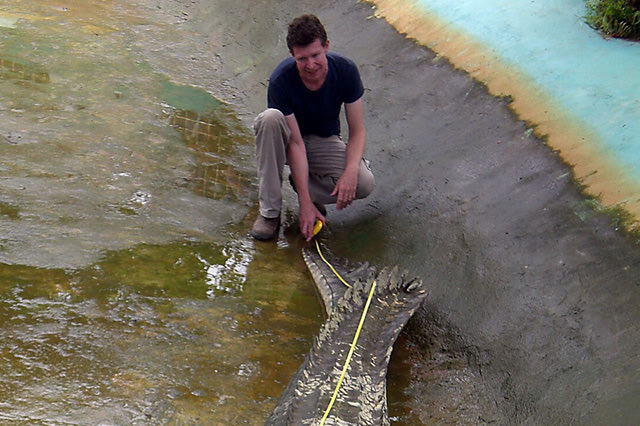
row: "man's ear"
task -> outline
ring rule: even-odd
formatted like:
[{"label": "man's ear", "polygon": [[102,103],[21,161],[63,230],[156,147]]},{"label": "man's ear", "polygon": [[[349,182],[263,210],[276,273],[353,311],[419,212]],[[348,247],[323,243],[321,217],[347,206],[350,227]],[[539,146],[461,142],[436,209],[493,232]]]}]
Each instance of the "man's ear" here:
[{"label": "man's ear", "polygon": [[330,39],[327,39],[324,47],[325,53],[328,52],[329,48],[330,41],[328,40]]}]

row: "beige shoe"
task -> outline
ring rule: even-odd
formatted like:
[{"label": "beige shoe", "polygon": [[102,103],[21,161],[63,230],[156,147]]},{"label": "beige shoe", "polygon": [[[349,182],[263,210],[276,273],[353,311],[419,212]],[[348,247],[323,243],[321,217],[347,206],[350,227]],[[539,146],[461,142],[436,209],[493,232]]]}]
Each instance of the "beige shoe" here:
[{"label": "beige shoe", "polygon": [[276,237],[278,233],[280,222],[280,217],[272,218],[266,218],[261,215],[260,214],[254,223],[253,227],[250,233],[251,236],[258,240],[270,240]]}]

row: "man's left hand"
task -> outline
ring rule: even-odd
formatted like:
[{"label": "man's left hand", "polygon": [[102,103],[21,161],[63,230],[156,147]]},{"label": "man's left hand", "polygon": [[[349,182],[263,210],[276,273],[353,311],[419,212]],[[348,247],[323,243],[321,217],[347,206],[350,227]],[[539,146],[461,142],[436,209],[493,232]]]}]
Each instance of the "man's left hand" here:
[{"label": "man's left hand", "polygon": [[337,196],[336,207],[339,211],[340,210],[350,205],[355,198],[358,180],[358,168],[353,169],[346,169],[342,175],[338,180],[331,196]]}]

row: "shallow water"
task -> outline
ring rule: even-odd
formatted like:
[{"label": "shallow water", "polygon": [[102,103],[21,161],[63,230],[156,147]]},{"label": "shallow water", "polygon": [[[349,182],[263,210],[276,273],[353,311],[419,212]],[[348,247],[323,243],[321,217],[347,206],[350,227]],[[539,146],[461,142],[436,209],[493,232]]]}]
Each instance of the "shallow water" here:
[{"label": "shallow water", "polygon": [[[185,18],[175,2],[73,1],[28,1],[0,3],[0,191],[0,424],[262,424],[303,359],[323,319],[321,307],[300,256],[301,242],[289,228],[277,243],[261,244],[245,237],[256,207],[252,136],[232,109],[209,94],[215,71],[215,60],[196,66],[211,51],[182,25]],[[443,364],[416,364],[425,360],[405,339],[398,344],[389,375],[390,412],[397,424],[461,420],[460,406],[476,411],[468,401],[450,397],[460,383],[448,384],[435,377]],[[426,399],[422,394],[428,384],[450,390]],[[372,245],[370,231],[368,241],[348,241],[354,255],[361,244]],[[471,377],[465,366],[444,370]]]},{"label": "shallow water", "polygon": [[189,76],[165,74],[159,70],[162,64],[170,67],[162,57],[157,63],[145,59],[154,53],[144,47],[145,31],[153,31],[159,44],[168,43],[176,37],[168,28],[145,20],[144,12],[125,3],[100,1],[87,3],[79,2],[23,2],[3,14],[16,20],[12,26],[0,28],[0,52],[5,72],[0,80],[0,112],[2,116],[0,150],[3,160],[0,183],[2,246],[1,261],[47,267],[77,267],[96,261],[104,250],[122,249],[141,242],[156,244],[191,238],[217,240],[223,225],[241,220],[254,197],[251,136],[229,109],[201,88],[183,83]]},{"label": "shallow water", "polygon": [[230,109],[201,88],[184,83],[190,76],[162,72],[172,66],[162,55],[152,56],[157,45],[175,43],[178,37],[169,25],[175,20],[170,14],[167,22],[147,20],[147,10],[120,1],[25,2],[3,5],[0,22],[0,150],[3,158],[0,182],[0,342],[0,422],[4,424],[117,424],[262,423],[299,364],[321,322],[321,310],[295,244],[257,245],[230,227],[246,218],[255,197],[252,167],[252,137]]},{"label": "shallow water", "polygon": [[132,249],[108,253],[102,261],[76,271],[4,265],[0,269],[0,314],[2,347],[0,389],[0,422],[36,424],[242,424],[258,424],[268,415],[291,375],[299,365],[321,320],[321,311],[302,264],[285,266],[293,258],[292,248],[270,249],[268,254],[254,247],[251,241],[239,238],[225,246],[194,243],[179,243],[161,246],[142,245]]}]

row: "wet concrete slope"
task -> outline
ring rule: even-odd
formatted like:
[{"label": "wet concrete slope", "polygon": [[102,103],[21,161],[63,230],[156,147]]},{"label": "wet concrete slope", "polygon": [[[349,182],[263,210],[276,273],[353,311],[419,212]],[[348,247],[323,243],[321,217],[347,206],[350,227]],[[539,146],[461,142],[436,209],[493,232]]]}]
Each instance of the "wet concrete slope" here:
[{"label": "wet concrete slope", "polygon": [[514,422],[544,424],[573,422],[580,424],[631,423],[638,417],[640,349],[638,334],[640,294],[640,250],[636,242],[618,232],[610,219],[594,211],[572,181],[571,170],[509,110],[508,100],[493,97],[465,73],[454,70],[446,60],[397,33],[365,3],[353,1],[282,1],[275,4],[221,0],[159,3],[168,8],[182,8],[189,12],[194,31],[209,37],[211,53],[219,63],[218,76],[225,81],[215,94],[234,105],[247,121],[265,106],[266,79],[273,66],[287,54],[284,37],[287,22],[295,15],[308,11],[316,13],[326,24],[334,50],[350,56],[359,64],[366,88],[365,101],[368,142],[367,154],[374,166],[378,185],[372,197],[343,212],[329,211],[330,243],[338,254],[357,260],[366,259],[385,264],[399,264],[430,283],[431,295],[410,326],[412,338],[465,354],[504,414]]}]

